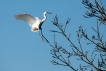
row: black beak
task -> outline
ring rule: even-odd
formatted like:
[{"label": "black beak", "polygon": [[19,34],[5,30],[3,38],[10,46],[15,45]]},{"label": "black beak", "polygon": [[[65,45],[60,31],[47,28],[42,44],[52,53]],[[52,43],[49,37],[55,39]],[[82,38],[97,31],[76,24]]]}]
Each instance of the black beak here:
[{"label": "black beak", "polygon": [[51,12],[47,12],[47,14],[53,14]]}]

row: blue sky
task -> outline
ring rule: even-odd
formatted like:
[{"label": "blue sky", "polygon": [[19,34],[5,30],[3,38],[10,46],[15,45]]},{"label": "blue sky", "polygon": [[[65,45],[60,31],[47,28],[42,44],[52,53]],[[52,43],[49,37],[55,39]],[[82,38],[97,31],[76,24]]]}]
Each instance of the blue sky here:
[{"label": "blue sky", "polygon": [[[51,48],[46,42],[42,42],[42,40],[39,35],[39,32],[34,33],[32,32],[31,31],[30,27],[27,23],[23,21],[19,21],[14,18],[14,16],[18,14],[25,13],[29,14],[35,17],[43,18],[43,12],[48,11],[53,13],[51,15],[47,15],[47,19],[42,26],[43,32],[45,36],[49,39],[52,44],[53,40],[53,33],[50,33],[50,30],[55,29],[57,28],[54,26],[53,25],[51,21],[52,21],[56,14],[59,16],[59,20],[63,25],[69,16],[71,19],[70,25],[69,25],[67,29],[67,33],[71,32],[73,39],[72,37],[73,42],[76,42],[76,31],[78,30],[78,26],[83,25],[84,28],[89,30],[86,32],[90,32],[92,35],[93,33],[91,29],[88,29],[92,27],[90,26],[96,26],[96,19],[94,18],[89,19],[85,19],[83,16],[86,10],[82,4],[82,1],[80,0],[66,0],[43,0],[1,0],[0,3],[0,71],[70,71],[70,68],[66,67],[58,66],[54,66],[50,61],[53,59],[50,53],[50,50]],[[59,42],[60,45],[63,44],[63,46],[67,46],[66,43],[62,40],[66,40],[61,36],[59,36],[60,38],[55,39],[62,42]],[[106,28],[105,27],[101,28],[106,30]],[[58,36],[59,35],[55,36],[58,37]],[[75,60],[71,61],[74,62],[74,61]],[[69,47],[65,47],[67,48]],[[105,1],[104,2],[105,4]]]}]

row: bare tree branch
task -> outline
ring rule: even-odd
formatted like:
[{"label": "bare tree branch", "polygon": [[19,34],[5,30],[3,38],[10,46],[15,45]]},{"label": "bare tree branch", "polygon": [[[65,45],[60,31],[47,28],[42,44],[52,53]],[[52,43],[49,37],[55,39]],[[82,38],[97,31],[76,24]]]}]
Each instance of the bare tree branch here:
[{"label": "bare tree branch", "polygon": [[[97,26],[96,29],[92,27],[91,28],[96,35],[92,34],[91,38],[89,35],[89,34],[85,28],[84,30],[82,26],[79,26],[77,31],[76,32],[77,35],[76,35],[78,44],[75,44],[71,39],[71,34],[70,32],[67,36],[66,32],[67,26],[69,26],[71,19],[69,18],[67,19],[65,24],[63,24],[59,23],[59,17],[56,15],[52,22],[55,27],[59,29],[57,30],[50,30],[51,33],[54,33],[54,39],[53,43],[54,42],[52,45],[49,41],[49,45],[53,48],[51,48],[50,52],[53,58],[52,63],[52,64],[56,65],[67,66],[70,68],[72,69],[70,70],[77,71],[89,71],[87,70],[94,71],[106,71],[106,41],[103,40],[103,37],[104,39],[106,35],[103,34],[105,33],[100,32],[100,28],[99,28],[100,26],[98,22],[99,21],[104,24],[106,24],[106,16],[104,6],[103,8],[102,4],[101,0],[100,0],[100,4],[95,0],[94,1],[95,5],[94,5],[88,0],[82,0],[82,2],[85,6],[85,8],[87,8],[90,12],[87,11],[85,14],[87,15],[83,17],[87,17],[86,18],[94,17],[98,18],[97,22]],[[73,50],[69,51],[62,46],[63,45],[58,45],[58,42],[56,40],[56,35],[59,34],[63,36],[68,42],[70,46],[68,47],[72,49]],[[76,61],[77,60],[81,62],[78,64],[79,63],[75,63],[80,66],[79,67],[78,69],[78,67],[74,67],[74,66],[71,62],[70,60],[74,57],[76,57]],[[93,45],[92,48],[92,52],[84,50],[84,48],[88,48],[89,50],[88,46],[89,48],[91,44]],[[44,36],[42,32],[40,33],[42,33],[42,37],[48,42],[48,38],[47,40],[45,36]],[[86,43],[85,43],[87,47],[83,47],[84,43],[81,42],[85,42],[86,40]],[[83,62],[84,64],[81,63]]]},{"label": "bare tree branch", "polygon": [[[96,52],[99,53],[101,52],[106,53],[106,48],[104,43],[102,39],[103,38],[103,34],[102,37],[99,30],[99,26],[97,21],[97,29],[94,29],[92,26],[92,31],[93,29],[96,34],[97,32],[97,36],[93,35],[92,34],[92,39],[90,39],[86,33],[86,29],[85,31],[82,26],[79,26],[79,28],[77,32],[77,34],[78,40],[77,40],[79,44],[79,47],[76,46],[70,39],[66,34],[63,27],[64,27],[64,25],[60,24],[59,25],[59,20],[57,19],[59,19],[56,15],[53,22],[52,20],[53,25],[59,29],[59,31],[57,30],[50,30],[51,32],[55,34],[59,34],[63,35],[63,38],[64,36],[69,43],[70,43],[70,47],[72,48],[72,52],[68,52],[66,49],[61,46],[58,45],[58,41],[57,43],[55,37],[57,35],[54,35],[54,45],[50,44],[50,46],[54,49],[51,49],[51,53],[53,58],[55,59],[51,61],[54,65],[59,65],[66,66],[70,67],[73,71],[78,71],[78,68],[73,67],[70,61],[70,57],[71,58],[75,56],[79,57],[78,58],[77,60],[80,60],[87,64],[88,65],[78,65],[80,66],[80,70],[83,71],[85,71],[89,68],[91,68],[92,71],[94,70],[101,71],[105,71],[102,69],[106,69],[105,67],[106,63],[106,62],[103,61],[105,58],[101,58],[103,57],[103,55],[100,59],[99,57],[98,65],[99,63],[98,68],[94,63],[94,62],[96,58],[97,54],[95,54]],[[93,51],[91,55],[91,59],[88,55],[89,51],[84,51],[82,46],[81,39],[85,38],[83,39],[85,39],[91,44],[95,45],[95,49],[97,49]],[[67,57],[66,59],[64,56],[65,54]],[[66,29],[67,24],[66,26],[65,24],[65,29]],[[101,59],[103,60],[101,61],[100,61]],[[59,62],[57,61],[58,59],[59,61]],[[87,44],[89,45],[88,42]],[[68,21],[70,21],[69,19]],[[101,66],[100,64],[101,62]],[[69,35],[70,37],[70,34]]]},{"label": "bare tree branch", "polygon": [[[86,18],[90,18],[90,17],[97,17],[100,22],[106,25],[106,13],[105,14],[106,10],[104,8],[102,4],[101,0],[100,0],[100,4],[96,0],[94,0],[95,5],[93,5],[89,0],[82,0],[82,4],[84,4],[86,9],[87,8],[89,11],[86,12],[85,14],[86,14],[86,16],[84,15],[84,17],[86,17]],[[89,12],[90,11],[90,12]]]}]

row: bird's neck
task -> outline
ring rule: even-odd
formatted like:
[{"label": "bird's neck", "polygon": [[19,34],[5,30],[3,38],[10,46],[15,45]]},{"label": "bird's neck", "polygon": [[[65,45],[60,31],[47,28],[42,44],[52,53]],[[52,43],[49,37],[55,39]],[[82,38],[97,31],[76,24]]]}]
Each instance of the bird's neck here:
[{"label": "bird's neck", "polygon": [[46,14],[42,15],[44,16],[44,20],[43,18],[42,21],[43,23],[46,19]]}]

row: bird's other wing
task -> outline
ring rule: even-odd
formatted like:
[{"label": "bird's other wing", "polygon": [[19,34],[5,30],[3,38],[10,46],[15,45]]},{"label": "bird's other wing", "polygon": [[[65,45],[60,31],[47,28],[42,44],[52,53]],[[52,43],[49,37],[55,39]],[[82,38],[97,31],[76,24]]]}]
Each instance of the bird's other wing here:
[{"label": "bird's other wing", "polygon": [[18,14],[20,15],[15,15],[15,18],[18,20],[22,20],[28,23],[29,23],[30,26],[36,22],[36,19],[30,15],[28,14]]},{"label": "bird's other wing", "polygon": [[35,19],[40,19],[37,17],[35,17]]}]

